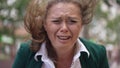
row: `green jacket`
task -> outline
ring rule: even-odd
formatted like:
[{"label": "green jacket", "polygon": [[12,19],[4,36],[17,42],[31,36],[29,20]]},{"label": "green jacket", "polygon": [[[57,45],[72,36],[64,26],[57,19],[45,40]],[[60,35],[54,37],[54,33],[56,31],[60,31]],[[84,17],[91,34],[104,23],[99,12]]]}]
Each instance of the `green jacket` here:
[{"label": "green jacket", "polygon": [[[90,54],[89,58],[85,52],[82,52],[81,55],[80,60],[82,68],[109,68],[107,59],[105,47],[91,42],[84,39],[80,39],[88,50]],[[34,58],[35,53],[31,51],[30,50],[29,46],[30,44],[30,40],[29,42],[23,43],[22,43],[20,48],[17,54],[13,64],[12,68],[41,68],[43,62],[41,60],[41,56],[38,56],[38,60],[40,61],[36,61]]]}]

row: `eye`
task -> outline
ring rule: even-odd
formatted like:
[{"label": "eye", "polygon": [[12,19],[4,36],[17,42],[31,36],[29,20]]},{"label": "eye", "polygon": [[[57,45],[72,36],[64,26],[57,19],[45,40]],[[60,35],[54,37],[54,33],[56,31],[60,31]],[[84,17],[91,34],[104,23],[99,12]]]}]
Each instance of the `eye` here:
[{"label": "eye", "polygon": [[75,23],[78,21],[74,20],[69,21]]},{"label": "eye", "polygon": [[57,19],[58,20],[52,20],[51,22],[55,23],[56,24],[60,24],[61,21]]},{"label": "eye", "polygon": [[69,24],[73,24],[77,23],[77,20],[69,20]]},{"label": "eye", "polygon": [[52,20],[52,22],[59,22],[59,20]]}]

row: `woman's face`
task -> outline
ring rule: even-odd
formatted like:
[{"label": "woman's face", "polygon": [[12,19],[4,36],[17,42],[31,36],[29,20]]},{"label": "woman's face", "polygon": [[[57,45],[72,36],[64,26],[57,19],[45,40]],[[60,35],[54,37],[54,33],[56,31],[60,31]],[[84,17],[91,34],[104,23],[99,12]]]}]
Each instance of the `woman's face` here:
[{"label": "woman's face", "polygon": [[81,14],[80,10],[78,6],[72,3],[60,3],[53,5],[49,10],[47,15],[45,24],[44,25],[45,29],[50,40],[53,47],[56,48],[64,48],[73,47],[76,42],[77,39],[81,30],[82,26],[81,15],[79,14]]}]

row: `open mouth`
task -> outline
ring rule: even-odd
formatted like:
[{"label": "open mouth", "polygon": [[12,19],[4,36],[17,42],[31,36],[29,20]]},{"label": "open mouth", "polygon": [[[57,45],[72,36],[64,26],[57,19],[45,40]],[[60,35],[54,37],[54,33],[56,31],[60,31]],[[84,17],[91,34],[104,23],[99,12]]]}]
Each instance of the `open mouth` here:
[{"label": "open mouth", "polygon": [[67,40],[71,38],[71,36],[56,36],[61,40]]}]

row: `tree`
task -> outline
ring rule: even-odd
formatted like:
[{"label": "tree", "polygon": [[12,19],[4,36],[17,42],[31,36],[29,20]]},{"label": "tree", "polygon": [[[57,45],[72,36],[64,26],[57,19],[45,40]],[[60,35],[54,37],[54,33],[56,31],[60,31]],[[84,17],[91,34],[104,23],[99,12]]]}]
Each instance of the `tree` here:
[{"label": "tree", "polygon": [[[0,35],[3,36],[1,35],[6,35],[12,37],[14,42],[13,43],[12,45],[16,45],[15,44],[16,40],[16,38],[17,38],[14,33],[16,28],[18,27],[20,22],[18,21],[23,21],[23,17],[25,13],[26,5],[27,5],[29,0],[17,0],[11,4],[8,4],[8,0],[0,0],[0,20],[2,23],[3,28],[0,29]],[[13,50],[15,49],[12,49],[13,46],[12,46],[11,47],[11,50]],[[11,54],[13,54],[12,52]],[[9,26],[11,27],[8,27]]]},{"label": "tree", "polygon": [[[105,3],[108,7],[108,11],[105,12],[101,10],[101,3],[97,6],[96,12],[96,16],[95,16],[98,21],[102,18],[103,19],[107,22],[106,30],[109,32],[107,32],[107,36],[108,40],[107,38],[106,43],[109,43],[107,42],[120,45],[120,41],[119,43],[120,39],[120,35],[119,37],[120,33],[120,30],[119,32],[120,26],[120,18],[119,20],[120,16],[119,14],[116,14],[116,17],[112,19],[110,19],[109,15],[110,17],[110,10],[113,6],[117,4],[119,6],[120,4],[120,0],[116,0],[117,3],[112,3],[114,4],[109,3],[109,0],[103,0],[103,2],[102,1],[100,2]],[[114,33],[116,35],[116,39],[114,41],[112,40],[111,42],[110,38]],[[117,8],[119,9],[120,9],[120,8]],[[118,11],[118,12],[119,12],[120,11]],[[112,17],[112,16],[111,15],[111,17]]]}]

